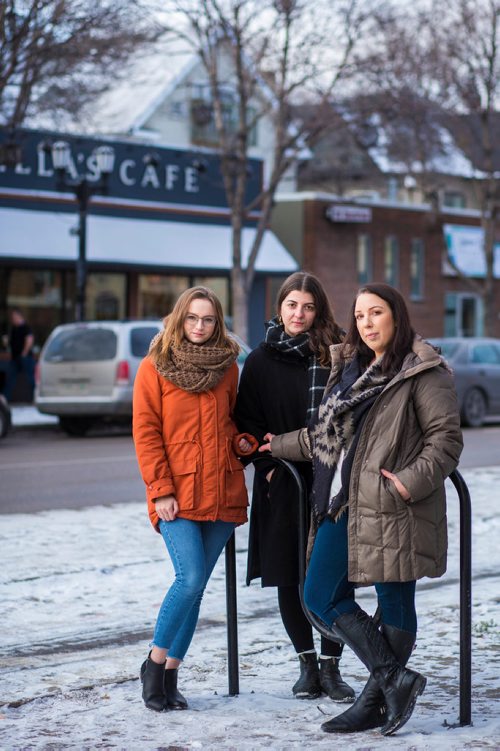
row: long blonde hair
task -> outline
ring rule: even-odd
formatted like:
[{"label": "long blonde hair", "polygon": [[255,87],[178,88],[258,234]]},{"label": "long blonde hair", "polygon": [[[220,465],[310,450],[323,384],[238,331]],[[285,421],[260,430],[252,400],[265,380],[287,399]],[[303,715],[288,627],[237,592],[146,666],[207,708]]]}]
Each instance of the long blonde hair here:
[{"label": "long blonde hair", "polygon": [[222,347],[227,346],[233,348],[236,343],[234,339],[229,336],[225,325],[222,307],[218,298],[212,290],[203,286],[195,286],[184,291],[177,300],[172,311],[164,320],[164,329],[161,335],[151,349],[150,353],[154,358],[167,354],[171,346],[178,347],[185,338],[184,333],[185,318],[193,299],[203,299],[208,301],[213,305],[216,321],[213,334],[206,344],[210,346]]}]

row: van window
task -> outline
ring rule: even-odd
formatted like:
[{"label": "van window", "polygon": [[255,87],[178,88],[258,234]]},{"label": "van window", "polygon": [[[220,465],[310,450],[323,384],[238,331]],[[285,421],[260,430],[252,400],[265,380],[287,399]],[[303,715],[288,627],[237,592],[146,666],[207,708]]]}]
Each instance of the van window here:
[{"label": "van window", "polygon": [[117,348],[117,336],[113,330],[104,328],[84,328],[67,331],[62,331],[55,336],[49,344],[44,355],[44,360],[48,362],[73,362],[110,360],[116,358]]},{"label": "van window", "polygon": [[147,354],[151,341],[158,332],[159,331],[157,327],[145,326],[144,327],[132,328],[130,334],[130,348],[131,354],[135,357],[142,358]]}]

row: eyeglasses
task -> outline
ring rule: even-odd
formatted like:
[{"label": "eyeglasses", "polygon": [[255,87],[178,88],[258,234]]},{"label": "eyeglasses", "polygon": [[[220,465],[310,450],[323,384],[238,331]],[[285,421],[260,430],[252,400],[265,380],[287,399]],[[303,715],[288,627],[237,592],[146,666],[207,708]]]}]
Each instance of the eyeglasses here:
[{"label": "eyeglasses", "polygon": [[217,320],[215,316],[210,316],[200,317],[194,314],[187,314],[185,317],[185,323],[191,327],[195,327],[200,321],[203,326],[211,327],[215,326]]}]

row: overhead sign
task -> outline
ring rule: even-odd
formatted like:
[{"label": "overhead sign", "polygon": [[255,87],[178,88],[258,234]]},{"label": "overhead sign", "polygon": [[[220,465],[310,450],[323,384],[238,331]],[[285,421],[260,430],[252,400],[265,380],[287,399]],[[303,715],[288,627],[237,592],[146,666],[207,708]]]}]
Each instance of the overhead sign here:
[{"label": "overhead sign", "polygon": [[[484,241],[484,235],[482,227],[453,225],[445,224],[443,228],[448,250],[448,256],[463,274],[473,277],[484,278],[486,271],[486,264],[483,245]],[[494,266],[493,273],[496,278],[500,278],[500,243],[496,243],[494,250]]]},{"label": "overhead sign", "polygon": [[[217,154],[204,151],[173,149],[124,141],[20,129],[14,134],[22,155],[21,160],[13,167],[0,164],[0,188],[9,188],[19,191],[72,191],[59,187],[52,162],[51,143],[63,140],[70,144],[71,156],[68,171],[71,178],[84,177],[90,182],[97,182],[100,177],[94,152],[97,147],[104,145],[113,147],[115,154],[114,168],[109,180],[109,195],[116,198],[145,201],[214,207],[227,207],[227,200],[220,168],[220,160]],[[250,158],[249,164],[246,200],[250,202],[260,192],[262,181],[262,161]],[[0,129],[0,144],[7,139],[7,134]]]},{"label": "overhead sign", "polygon": [[331,204],[325,211],[326,218],[332,222],[351,223],[370,223],[372,220],[372,210],[367,207],[362,207],[353,205],[337,204]]}]

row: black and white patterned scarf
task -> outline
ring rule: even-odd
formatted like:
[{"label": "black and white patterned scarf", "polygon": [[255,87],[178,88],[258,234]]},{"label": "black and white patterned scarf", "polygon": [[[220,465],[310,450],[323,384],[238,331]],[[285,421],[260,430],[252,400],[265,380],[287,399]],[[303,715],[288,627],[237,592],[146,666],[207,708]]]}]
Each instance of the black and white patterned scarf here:
[{"label": "black and white patterned scarf", "polygon": [[[363,372],[357,357],[344,367],[340,381],[324,396],[315,419],[309,426],[309,435],[313,460],[314,479],[311,500],[311,504],[316,524],[326,516],[334,518],[347,506],[350,477],[354,455],[364,420],[377,397],[383,390],[391,377],[381,371],[381,360],[377,360]],[[342,487],[338,494],[331,499],[331,486],[342,451],[344,455],[341,471]]]},{"label": "black and white patterned scarf", "polygon": [[265,340],[266,344],[285,355],[301,360],[307,360],[308,374],[308,404],[306,418],[306,424],[310,421],[320,404],[330,371],[329,367],[322,366],[310,349],[310,338],[307,332],[294,336],[289,336],[285,331],[283,325],[276,316],[266,323],[266,331]]}]

